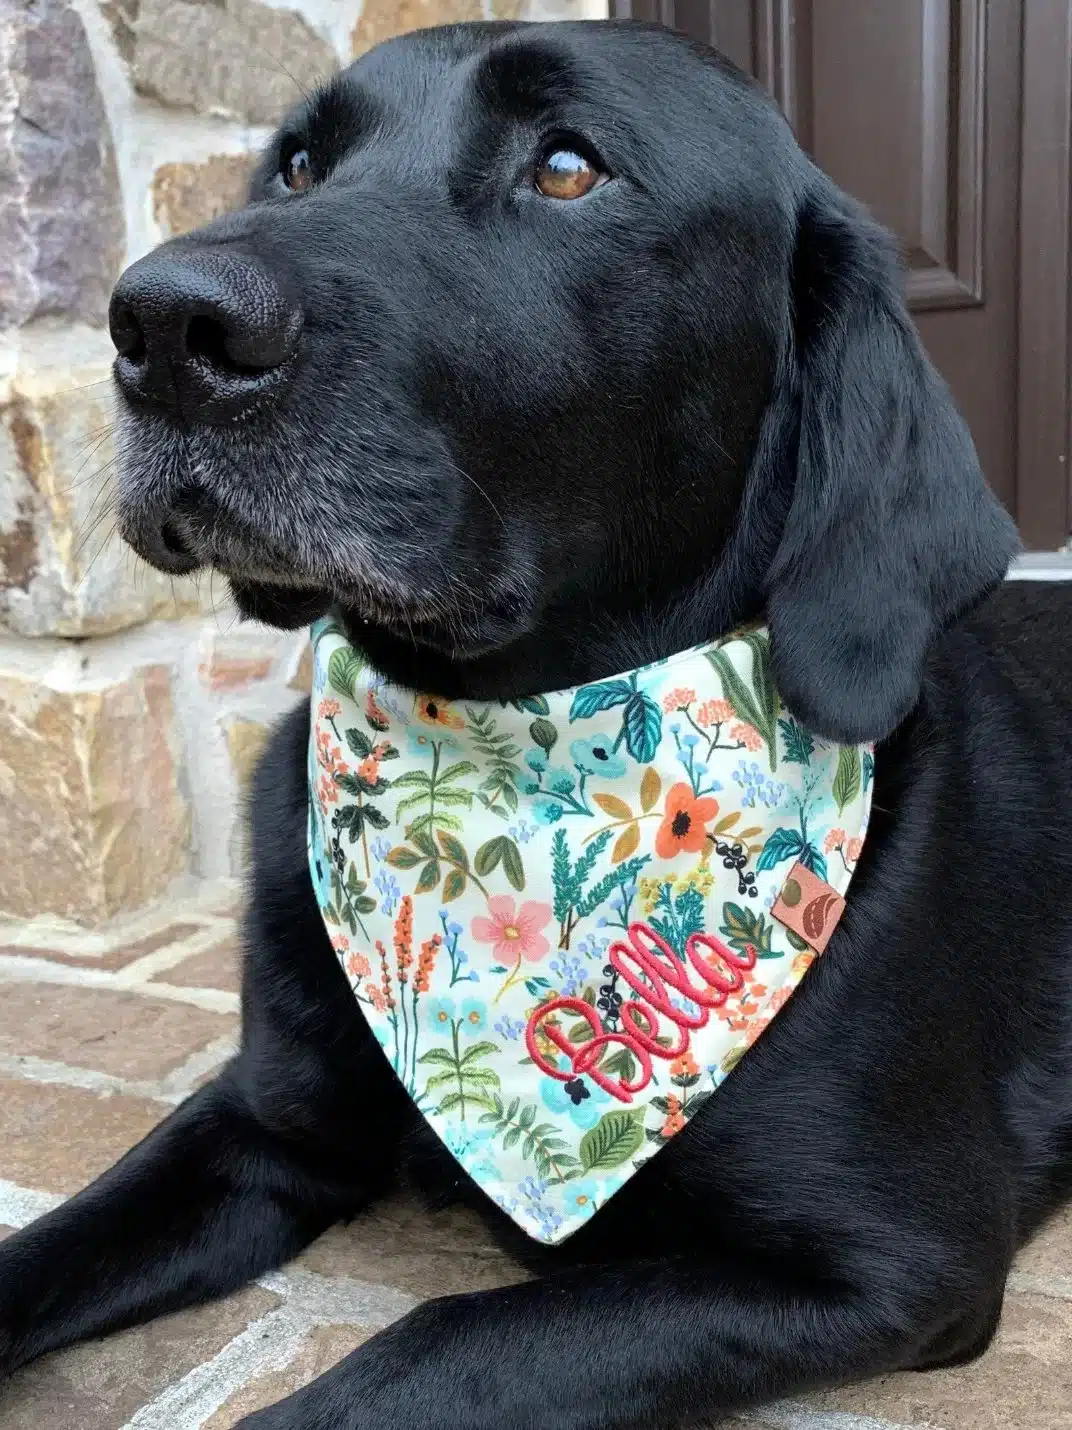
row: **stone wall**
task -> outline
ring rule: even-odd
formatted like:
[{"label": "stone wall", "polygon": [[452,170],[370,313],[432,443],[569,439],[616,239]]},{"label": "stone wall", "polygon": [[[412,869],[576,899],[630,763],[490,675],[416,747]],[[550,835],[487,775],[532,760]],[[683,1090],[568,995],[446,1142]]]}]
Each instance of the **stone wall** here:
[{"label": "stone wall", "polygon": [[270,719],[291,705],[306,682],[302,638],[238,624],[218,581],[171,581],[144,566],[114,538],[115,449],[106,311],[111,287],[121,268],[163,239],[202,223],[240,202],[252,155],[300,90],[393,33],[443,21],[487,17],[558,18],[606,13],[597,0],[342,0],[0,0],[0,917],[98,924],[199,883],[231,878],[241,867],[240,794]]}]

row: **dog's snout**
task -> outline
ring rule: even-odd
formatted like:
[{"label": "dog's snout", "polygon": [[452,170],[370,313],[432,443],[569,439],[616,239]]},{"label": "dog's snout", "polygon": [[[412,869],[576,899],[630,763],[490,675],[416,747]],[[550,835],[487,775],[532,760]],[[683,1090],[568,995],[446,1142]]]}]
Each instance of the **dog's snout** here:
[{"label": "dog's snout", "polygon": [[114,372],[123,395],[135,406],[153,408],[198,421],[231,419],[278,391],[290,371],[300,340],[303,318],[300,307],[259,259],[223,248],[160,249],[128,268],[115,287],[109,313],[111,333],[118,353]]}]

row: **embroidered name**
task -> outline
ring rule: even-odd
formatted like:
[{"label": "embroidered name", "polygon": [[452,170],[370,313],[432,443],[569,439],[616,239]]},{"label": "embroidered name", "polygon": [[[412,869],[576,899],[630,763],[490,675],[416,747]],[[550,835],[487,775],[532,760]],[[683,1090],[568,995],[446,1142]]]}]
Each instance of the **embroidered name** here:
[{"label": "embroidered name", "polygon": [[[687,939],[683,961],[664,938],[645,923],[633,922],[627,930],[628,943],[618,940],[609,948],[609,963],[637,995],[621,1005],[622,1031],[605,1031],[595,1010],[581,998],[560,996],[539,1006],[529,1018],[524,1035],[530,1057],[545,1074],[563,1082],[585,1074],[609,1094],[627,1104],[652,1081],[652,1057],[673,1060],[688,1052],[692,1032],[707,1025],[711,1010],[723,1006],[731,994],[739,993],[745,985],[744,974],[756,964],[756,949],[749,944],[741,955],[712,935],[696,932]],[[641,1068],[637,1080],[610,1077],[598,1067],[605,1049],[614,1043],[629,1050]],[[553,1016],[564,1012],[578,1016],[588,1024],[593,1037],[576,1047],[565,1037]],[[538,1043],[539,1034],[570,1061],[564,1070],[543,1053]],[[678,1028],[678,1038],[668,1046],[662,1039],[663,1018]],[[694,1013],[671,1000],[670,988],[697,1007]],[[702,982],[693,982],[693,969]]]}]

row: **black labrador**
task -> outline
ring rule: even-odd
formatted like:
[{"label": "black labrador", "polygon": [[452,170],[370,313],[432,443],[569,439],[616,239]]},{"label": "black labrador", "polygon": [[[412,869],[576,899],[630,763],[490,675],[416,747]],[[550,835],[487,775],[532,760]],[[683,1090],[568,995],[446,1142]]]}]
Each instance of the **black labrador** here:
[{"label": "black labrador", "polygon": [[782,695],[799,717],[827,736],[879,740],[873,826],[842,924],[799,992],[692,1123],[573,1237],[553,1250],[529,1243],[472,1187],[419,1119],[364,1024],[323,929],[305,865],[307,711],[282,721],[257,775],[240,1054],[97,1183],[0,1247],[0,1362],[8,1371],[53,1348],[222,1294],[286,1260],[335,1221],[356,1216],[402,1179],[436,1200],[471,1199],[538,1275],[524,1285],[426,1302],[299,1394],[243,1423],[261,1430],[610,1429],[671,1424],[892,1369],[955,1364],[980,1354],[996,1330],[1010,1259],[1072,1183],[1072,670],[1064,653],[1072,604],[1061,588],[1001,586],[1016,535],[981,477],[970,439],[907,319],[893,244],[805,158],[767,97],[717,54],[657,28],[614,23],[447,27],[389,42],[328,84],[285,122],[259,166],[248,208],[153,252],[120,279],[112,311],[126,450],[120,491],[124,535],[161,570],[221,569],[247,614],[295,627],[335,605],[356,641],[393,680],[469,698],[512,697],[587,681],[688,647],[765,611]]}]

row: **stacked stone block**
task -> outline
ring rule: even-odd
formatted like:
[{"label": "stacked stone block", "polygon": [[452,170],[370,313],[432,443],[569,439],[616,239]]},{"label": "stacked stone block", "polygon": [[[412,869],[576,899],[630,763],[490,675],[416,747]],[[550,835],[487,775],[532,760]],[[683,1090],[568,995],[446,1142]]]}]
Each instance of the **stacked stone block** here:
[{"label": "stacked stone block", "polygon": [[122,267],[162,241],[240,204],[252,159],[276,120],[319,80],[394,32],[452,20],[496,17],[552,18],[600,13],[596,0],[341,0],[0,0],[0,917],[97,924],[175,894],[186,882],[230,879],[242,864],[242,842],[235,828],[241,792],[271,719],[294,702],[307,679],[300,639],[237,623],[221,582],[170,580],[139,563],[114,535],[114,498],[117,451],[106,315],[110,290]]}]

